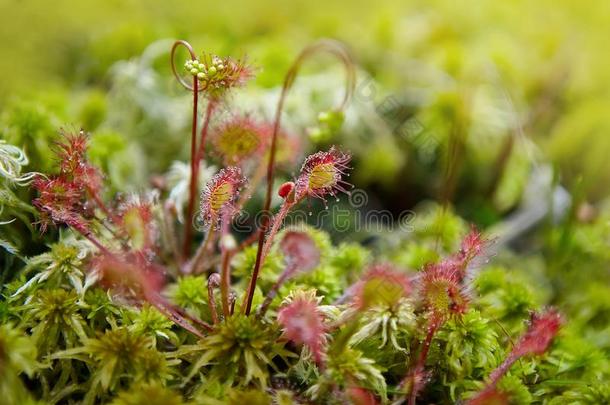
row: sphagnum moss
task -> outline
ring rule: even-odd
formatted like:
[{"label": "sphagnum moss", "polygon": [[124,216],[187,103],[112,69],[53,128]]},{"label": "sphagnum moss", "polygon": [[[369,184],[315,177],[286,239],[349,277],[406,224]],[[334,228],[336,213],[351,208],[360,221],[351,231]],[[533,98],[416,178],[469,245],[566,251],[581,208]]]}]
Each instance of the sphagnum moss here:
[{"label": "sphagnum moss", "polygon": [[[304,61],[321,52],[331,53],[344,65],[347,77],[345,95],[339,106],[320,114],[315,139],[338,130],[354,87],[354,64],[344,46],[325,39],[303,50],[286,75],[274,121],[267,122],[252,115],[231,114],[225,122],[218,112],[233,109],[228,94],[243,86],[255,71],[242,61],[206,54],[198,58],[188,43],[179,40],[171,51],[184,46],[191,52],[182,72],[172,63],[177,79],[193,96],[190,187],[184,201],[187,208],[186,222],[180,225],[176,207],[167,202],[166,189],[108,200],[104,174],[88,158],[89,135],[84,131],[65,131],[56,149],[58,168],[55,174],[21,174],[22,155],[12,154],[11,181],[23,186],[32,181],[40,231],[59,225],[63,232],[49,251],[27,259],[23,271],[2,289],[0,343],[0,395],[8,404],[35,403],[190,404],[406,403],[452,403],[456,401],[518,403],[570,400],[592,403],[609,397],[600,380],[609,374],[600,350],[580,353],[559,333],[564,319],[553,309],[540,310],[537,296],[526,284],[507,277],[499,267],[487,274],[474,262],[486,253],[489,243],[475,228],[467,232],[462,220],[444,208],[423,219],[434,225],[416,229],[407,255],[378,258],[366,248],[350,242],[334,246],[325,232],[309,227],[286,227],[284,221],[298,203],[349,193],[350,154],[334,146],[306,157],[299,173],[274,190],[275,166],[296,160],[290,137],[281,125],[284,101]],[[264,178],[267,183],[259,228],[238,244],[230,224]],[[218,157],[225,166],[199,191],[197,177],[202,161]],[[582,364],[589,360],[596,370],[583,376],[581,385],[570,386],[567,379],[578,379]],[[194,242],[193,217],[202,225],[199,246]],[[404,269],[391,260],[404,264],[423,263],[417,271]],[[537,309],[525,327],[520,320],[529,309]],[[273,214],[271,202],[275,190],[281,207]],[[204,104],[203,123],[199,123],[199,105]],[[206,154],[208,131],[212,152]]]}]

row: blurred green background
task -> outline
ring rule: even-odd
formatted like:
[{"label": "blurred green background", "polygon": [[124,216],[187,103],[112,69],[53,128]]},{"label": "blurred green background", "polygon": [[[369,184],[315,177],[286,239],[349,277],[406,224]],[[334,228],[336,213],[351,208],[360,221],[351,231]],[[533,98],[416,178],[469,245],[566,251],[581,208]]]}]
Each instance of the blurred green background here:
[{"label": "blurred green background", "polygon": [[[197,49],[223,54],[245,55],[260,69],[252,91],[273,95],[293,57],[309,42],[320,37],[334,37],[349,45],[360,67],[359,81],[373,80],[375,97],[367,112],[356,108],[356,117],[333,142],[344,144],[356,154],[356,185],[368,189],[397,211],[426,198],[448,197],[478,222],[489,223],[518,205],[535,162],[551,163],[556,178],[582,200],[595,202],[606,198],[610,176],[610,58],[607,48],[610,35],[610,3],[606,1],[432,1],[260,1],[254,2],[214,1],[187,2],[147,1],[56,1],[0,0],[0,108],[5,138],[26,149],[32,160],[32,169],[44,169],[45,144],[39,138],[58,125],[83,126],[105,140],[93,152],[102,161],[121,149],[146,153],[139,171],[132,167],[114,168],[116,183],[138,180],[137,173],[166,170],[173,159],[185,158],[187,96],[182,94],[169,73],[168,56],[157,50],[151,63],[150,83],[137,82],[120,61],[137,60],[152,42],[162,39],[186,38]],[[365,114],[377,111],[389,96],[395,102],[394,109],[407,115],[399,120],[413,119],[435,143],[430,153],[421,153],[422,145],[416,137],[397,132],[392,122],[398,115],[383,118],[381,127]],[[138,93],[140,98],[155,99],[166,111],[177,96],[185,109],[161,122],[142,99],[137,110],[128,110]],[[330,104],[322,99],[317,109],[315,94],[311,96],[316,111]],[[449,166],[456,174],[446,175]]]}]

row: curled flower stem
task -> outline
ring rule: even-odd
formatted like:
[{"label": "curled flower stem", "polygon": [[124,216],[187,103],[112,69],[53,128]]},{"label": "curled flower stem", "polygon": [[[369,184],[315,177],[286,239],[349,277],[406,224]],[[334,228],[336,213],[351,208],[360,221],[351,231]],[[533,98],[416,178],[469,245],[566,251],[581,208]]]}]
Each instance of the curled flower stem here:
[{"label": "curled flower stem", "polygon": [[183,256],[188,257],[190,251],[190,247],[192,236],[192,222],[194,211],[194,207],[197,190],[198,165],[196,157],[197,151],[196,145],[197,139],[196,140],[198,105],[198,96],[197,89],[198,83],[197,78],[194,78],[193,83],[193,104],[192,123],[191,146],[191,172],[189,190],[189,200],[185,222],[185,231],[183,251]]},{"label": "curled flower stem", "polygon": [[193,82],[192,86],[187,83],[183,77],[178,74],[175,63],[175,54],[178,47],[182,46],[186,48],[192,60],[196,60],[197,57],[191,45],[187,42],[183,40],[179,40],[173,43],[171,51],[171,59],[170,57],[172,71],[175,77],[183,87],[192,92],[193,96],[192,129],[191,127],[191,174],[189,190],[189,201],[185,225],[183,253],[186,258],[189,255],[192,238],[192,222],[194,211],[194,207],[197,191],[197,182],[199,162],[198,163],[197,142],[198,97],[198,93],[204,89],[200,89],[197,77],[193,75]]},{"label": "curled flower stem", "polygon": [[[337,110],[344,110],[352,95],[355,85],[355,70],[353,61],[348,51],[340,42],[332,40],[325,39],[317,42],[309,46],[302,51],[292,65],[285,77],[276,111],[272,138],[267,170],[267,186],[265,202],[263,208],[263,212],[268,215],[271,203],[278,133],[280,128],[281,115],[285,102],[286,97],[293,84],[304,61],[319,52],[325,51],[335,56],[342,62],[345,67],[346,73],[346,84],[344,96]],[[254,267],[243,305],[243,311],[246,315],[250,314],[254,292],[259,273],[263,263],[263,250],[267,232],[269,228],[269,218],[267,215],[263,220],[258,240],[258,248]]]}]

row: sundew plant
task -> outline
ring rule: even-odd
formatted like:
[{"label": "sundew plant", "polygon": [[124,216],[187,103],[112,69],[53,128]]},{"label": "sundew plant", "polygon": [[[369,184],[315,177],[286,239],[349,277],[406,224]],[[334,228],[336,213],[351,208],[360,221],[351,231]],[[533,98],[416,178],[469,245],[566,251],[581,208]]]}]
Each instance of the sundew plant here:
[{"label": "sundew plant", "polygon": [[[50,242],[40,252],[22,254],[2,231],[0,242],[13,262],[5,264],[0,304],[0,404],[447,404],[601,404],[610,401],[607,354],[587,342],[570,325],[570,317],[545,302],[528,282],[496,260],[506,246],[496,247],[494,234],[463,223],[445,202],[419,217],[420,225],[399,248],[379,251],[354,242],[333,243],[329,234],[315,226],[287,221],[296,209],[308,210],[317,203],[329,207],[351,194],[352,155],[342,145],[316,142],[321,148],[303,158],[300,146],[307,137],[282,126],[286,101],[296,81],[303,66],[320,55],[329,55],[344,68],[343,91],[338,103],[321,112],[308,138],[328,140],[341,128],[356,85],[356,64],[345,46],[333,40],[320,40],[302,50],[285,75],[272,120],[233,108],[234,98],[259,70],[246,60],[196,52],[187,41],[176,41],[168,52],[172,72],[181,88],[192,96],[191,133],[183,135],[190,148],[190,161],[180,188],[170,186],[171,172],[161,175],[138,193],[111,190],[106,172],[90,158],[90,143],[97,135],[86,128],[60,128],[46,165],[55,167],[47,172],[26,172],[27,158],[20,146],[0,142],[1,208],[12,219],[0,222],[0,227],[21,226]],[[248,232],[235,226],[244,210],[257,212]],[[25,203],[16,194],[29,187],[34,199]]]}]

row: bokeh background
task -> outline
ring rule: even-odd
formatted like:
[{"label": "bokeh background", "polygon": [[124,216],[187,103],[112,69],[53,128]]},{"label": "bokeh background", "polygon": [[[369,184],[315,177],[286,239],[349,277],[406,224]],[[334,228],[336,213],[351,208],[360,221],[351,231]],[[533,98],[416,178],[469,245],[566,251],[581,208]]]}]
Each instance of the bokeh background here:
[{"label": "bokeh background", "polygon": [[[479,1],[475,2],[382,0],[341,2],[268,0],[256,2],[214,1],[189,2],[143,1],[0,1],[0,111],[3,137],[27,151],[31,170],[48,171],[53,163],[47,159],[49,145],[60,126],[82,127],[93,133],[92,158],[106,169],[115,189],[138,189],[154,174],[166,172],[174,160],[187,160],[189,99],[170,75],[168,50],[172,39],[185,38],[198,50],[242,56],[258,67],[256,80],[233,100],[237,107],[269,117],[285,72],[296,54],[308,43],[322,37],[337,38],[349,46],[358,65],[358,87],[343,130],[330,139],[305,138],[303,153],[338,142],[354,153],[354,185],[366,191],[371,208],[389,210],[396,216],[428,200],[451,202],[459,214],[483,227],[497,224],[523,206],[551,198],[560,212],[594,216],[608,195],[610,176],[610,57],[606,49],[610,31],[610,3],[602,1]],[[291,97],[285,123],[293,132],[310,133],[318,112],[328,109],[341,91],[341,70],[330,61],[309,67]]]}]

